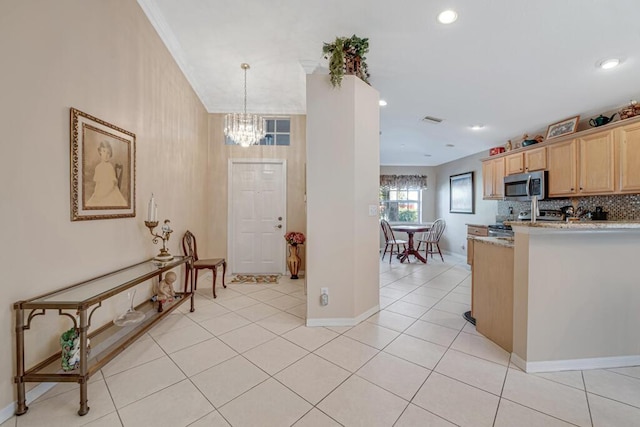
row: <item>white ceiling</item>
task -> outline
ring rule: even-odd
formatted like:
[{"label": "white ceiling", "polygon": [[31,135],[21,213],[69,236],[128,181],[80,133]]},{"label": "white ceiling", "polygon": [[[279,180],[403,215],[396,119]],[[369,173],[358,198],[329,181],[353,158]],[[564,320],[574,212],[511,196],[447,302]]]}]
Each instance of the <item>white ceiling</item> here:
[{"label": "white ceiling", "polygon": [[[640,98],[640,0],[197,0],[137,0],[142,7],[209,112],[237,112],[242,110],[243,79],[242,62],[251,64],[248,76],[248,111],[268,115],[306,113],[305,70],[327,73],[327,61],[322,58],[322,44],[341,36],[369,37],[370,51],[367,57],[372,85],[389,104],[381,109],[381,165],[434,166],[485,150],[525,134],[547,129],[548,124],[579,114],[585,119]],[[456,9],[459,19],[447,27],[436,22],[437,13],[448,8]],[[595,63],[610,57],[624,58],[621,66],[610,70],[598,69]],[[436,125],[420,121],[426,115],[445,119]],[[479,132],[469,129],[473,124],[485,125]]]}]

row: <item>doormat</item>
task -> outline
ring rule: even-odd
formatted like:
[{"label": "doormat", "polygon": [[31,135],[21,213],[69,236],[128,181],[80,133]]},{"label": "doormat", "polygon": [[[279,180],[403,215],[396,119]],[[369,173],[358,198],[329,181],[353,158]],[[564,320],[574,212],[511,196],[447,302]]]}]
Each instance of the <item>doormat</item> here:
[{"label": "doormat", "polygon": [[230,283],[261,284],[278,284],[278,279],[280,275],[270,275],[258,274],[256,275],[237,275],[233,277]]}]

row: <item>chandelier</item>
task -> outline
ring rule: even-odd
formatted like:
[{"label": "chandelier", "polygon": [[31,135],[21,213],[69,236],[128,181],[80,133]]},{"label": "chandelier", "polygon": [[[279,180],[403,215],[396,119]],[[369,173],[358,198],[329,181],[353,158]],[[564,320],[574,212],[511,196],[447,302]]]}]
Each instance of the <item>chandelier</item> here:
[{"label": "chandelier", "polygon": [[246,63],[242,63],[241,67],[244,71],[244,109],[242,113],[230,113],[225,116],[224,134],[231,139],[237,144],[246,147],[258,144],[261,139],[265,137],[265,131],[266,127],[264,118],[257,115],[247,114],[247,85],[246,80],[247,70],[251,67]]}]

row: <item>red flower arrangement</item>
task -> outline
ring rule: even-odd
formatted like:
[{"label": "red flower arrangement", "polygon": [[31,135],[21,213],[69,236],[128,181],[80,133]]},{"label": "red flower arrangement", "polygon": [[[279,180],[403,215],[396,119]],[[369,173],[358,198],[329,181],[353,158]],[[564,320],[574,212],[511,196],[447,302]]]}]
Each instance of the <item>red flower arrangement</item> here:
[{"label": "red flower arrangement", "polygon": [[293,246],[297,246],[298,244],[302,244],[304,243],[306,239],[304,234],[300,232],[287,232],[284,236],[285,239],[288,243],[289,244]]}]

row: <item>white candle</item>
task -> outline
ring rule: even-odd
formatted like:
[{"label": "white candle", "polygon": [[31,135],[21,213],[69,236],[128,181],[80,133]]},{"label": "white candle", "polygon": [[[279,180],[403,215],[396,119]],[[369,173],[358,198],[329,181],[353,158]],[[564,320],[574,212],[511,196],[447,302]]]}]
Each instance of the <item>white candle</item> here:
[{"label": "white candle", "polygon": [[148,205],[148,210],[147,221],[150,222],[154,221],[154,211],[156,208],[155,200],[152,192],[151,198]]}]

